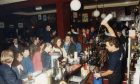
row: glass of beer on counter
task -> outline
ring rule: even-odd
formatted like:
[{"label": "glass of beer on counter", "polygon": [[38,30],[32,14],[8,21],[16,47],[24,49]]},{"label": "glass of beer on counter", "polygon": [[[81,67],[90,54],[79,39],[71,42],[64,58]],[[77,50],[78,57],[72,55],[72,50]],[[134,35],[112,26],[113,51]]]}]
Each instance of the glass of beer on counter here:
[{"label": "glass of beer on counter", "polygon": [[29,81],[33,80],[33,74],[31,73],[28,74],[28,79]]}]

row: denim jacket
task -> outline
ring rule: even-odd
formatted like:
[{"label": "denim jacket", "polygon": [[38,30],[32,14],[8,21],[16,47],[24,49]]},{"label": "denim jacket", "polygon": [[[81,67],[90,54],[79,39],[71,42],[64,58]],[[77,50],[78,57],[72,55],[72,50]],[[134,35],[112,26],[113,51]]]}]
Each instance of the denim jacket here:
[{"label": "denim jacket", "polygon": [[43,68],[48,69],[46,70],[51,69],[51,57],[47,52],[43,52],[42,54],[42,58]]}]

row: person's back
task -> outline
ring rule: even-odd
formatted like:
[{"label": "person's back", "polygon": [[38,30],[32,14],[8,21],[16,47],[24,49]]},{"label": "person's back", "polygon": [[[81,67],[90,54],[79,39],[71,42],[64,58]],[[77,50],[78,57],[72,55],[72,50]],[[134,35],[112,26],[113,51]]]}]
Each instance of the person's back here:
[{"label": "person's back", "polygon": [[0,64],[0,77],[1,79],[2,77],[2,82],[0,78],[0,83],[1,84],[22,84],[22,81],[18,79],[16,75],[12,69],[13,68],[11,68],[7,65],[6,64],[2,64],[1,66]]},{"label": "person's back", "polygon": [[42,71],[43,70],[42,61],[41,56],[42,58],[41,52],[40,51],[36,51],[33,55],[32,59],[34,70],[35,71]]},{"label": "person's back", "polygon": [[[0,80],[1,84],[5,84],[5,82],[1,73],[0,71]],[[1,65],[0,64],[0,66],[1,66]],[[0,69],[1,69],[1,68],[0,67]]]},{"label": "person's back", "polygon": [[51,69],[51,57],[47,52],[43,52],[42,56],[43,68],[48,69],[46,70]]},{"label": "person's back", "polygon": [[[4,81],[4,84],[22,84],[22,80],[18,79],[16,73],[12,70],[11,66],[13,62],[14,58],[14,56],[13,51],[9,50],[3,50],[1,54],[1,58],[0,56],[1,59],[0,60],[2,64],[0,66],[0,77],[2,77]],[[1,82],[0,80],[0,84],[3,84]]]}]

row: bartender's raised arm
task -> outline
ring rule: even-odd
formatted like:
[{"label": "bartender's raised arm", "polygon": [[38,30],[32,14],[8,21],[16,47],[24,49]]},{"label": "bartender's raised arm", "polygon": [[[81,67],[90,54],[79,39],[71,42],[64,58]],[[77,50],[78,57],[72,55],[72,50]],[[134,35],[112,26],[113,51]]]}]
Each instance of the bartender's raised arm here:
[{"label": "bartender's raised arm", "polygon": [[103,20],[101,23],[101,25],[104,25],[107,29],[109,33],[112,37],[116,37],[116,35],[113,29],[108,23],[107,21]]}]

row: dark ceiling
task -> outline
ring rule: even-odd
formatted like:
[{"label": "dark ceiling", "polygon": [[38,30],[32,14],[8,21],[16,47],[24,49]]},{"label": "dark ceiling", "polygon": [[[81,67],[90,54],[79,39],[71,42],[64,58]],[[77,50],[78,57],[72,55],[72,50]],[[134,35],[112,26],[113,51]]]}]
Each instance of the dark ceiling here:
[{"label": "dark ceiling", "polygon": [[[44,10],[55,9],[56,8],[56,4],[62,1],[63,3],[68,2],[68,5],[71,0],[28,0],[26,1],[15,3],[3,5],[0,5],[0,8],[1,14],[9,13],[17,11],[24,11],[28,12],[35,11],[35,7],[38,6],[42,6]],[[99,3],[97,4],[104,3],[110,3],[121,2],[134,1],[138,1],[136,0],[80,0],[83,5],[88,5],[95,4]]]},{"label": "dark ceiling", "polygon": [[49,9],[53,9],[55,7],[54,3],[55,5],[55,0],[29,0],[21,2],[20,2],[9,4],[4,5],[0,5],[0,9],[1,13],[4,12],[5,13],[9,13],[17,11],[28,11],[26,12],[30,11],[33,11],[34,10],[36,6],[41,6],[45,9],[48,8]]}]

